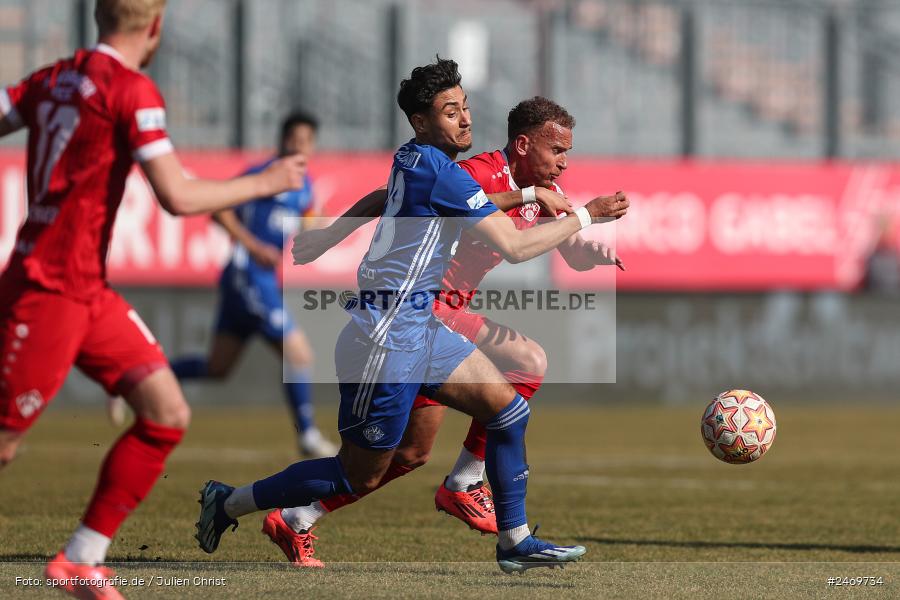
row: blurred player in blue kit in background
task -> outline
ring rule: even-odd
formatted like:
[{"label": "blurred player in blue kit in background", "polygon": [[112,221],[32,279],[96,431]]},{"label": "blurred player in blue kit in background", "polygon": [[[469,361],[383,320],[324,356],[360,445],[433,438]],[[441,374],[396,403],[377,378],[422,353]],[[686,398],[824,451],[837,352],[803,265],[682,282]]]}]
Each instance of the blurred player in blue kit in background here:
[{"label": "blurred player in blue kit in background", "polygon": [[[284,358],[284,388],[298,433],[298,443],[302,454],[313,457],[333,456],[338,448],[324,437],[314,423],[309,372],[313,356],[308,340],[284,306],[277,270],[281,263],[285,241],[295,233],[293,226],[297,217],[304,217],[303,226],[310,226],[314,212],[312,181],[307,173],[300,188],[269,197],[259,198],[234,208],[213,213],[213,219],[227,231],[234,243],[232,256],[219,281],[220,299],[213,341],[208,356],[184,356],[172,360],[171,365],[179,380],[224,379],[230,374],[250,338],[259,333],[266,343]],[[317,120],[306,112],[296,111],[287,116],[280,127],[279,157],[299,153],[309,159],[316,149]],[[276,157],[248,169],[247,174],[263,171]]]}]

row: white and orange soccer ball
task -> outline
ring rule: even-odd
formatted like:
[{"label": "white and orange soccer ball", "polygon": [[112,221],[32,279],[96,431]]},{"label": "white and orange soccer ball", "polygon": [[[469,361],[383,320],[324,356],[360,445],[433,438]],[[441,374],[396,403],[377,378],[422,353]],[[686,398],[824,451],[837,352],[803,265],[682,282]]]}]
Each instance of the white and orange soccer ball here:
[{"label": "white and orange soccer ball", "polygon": [[776,420],[773,410],[765,400],[759,395],[747,390],[734,389],[719,394],[707,407],[703,414],[701,425],[701,432],[705,445],[715,457],[727,463],[738,464],[753,462],[761,457],[771,446],[776,436]]}]

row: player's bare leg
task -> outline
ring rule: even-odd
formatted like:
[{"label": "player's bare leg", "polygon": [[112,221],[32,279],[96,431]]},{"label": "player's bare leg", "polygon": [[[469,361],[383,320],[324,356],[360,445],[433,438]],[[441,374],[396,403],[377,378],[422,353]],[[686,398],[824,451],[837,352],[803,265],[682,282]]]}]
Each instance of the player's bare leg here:
[{"label": "player's bare leg", "polygon": [[210,378],[221,380],[227,378],[233,370],[244,351],[246,344],[244,339],[226,332],[217,332],[211,344],[207,362],[207,373]]},{"label": "player's bare leg", "polygon": [[[483,450],[479,457],[474,457],[465,448],[466,464],[473,463],[472,468],[461,467],[462,457],[453,471],[468,476],[470,471],[475,474],[475,479],[460,490],[448,489],[443,482],[436,497],[436,508],[459,518],[472,528],[483,533],[497,533],[493,504],[490,492],[483,482],[484,459]],[[445,415],[446,407],[431,402],[428,406],[416,407],[412,412],[401,442],[395,453],[392,463],[379,483],[380,487],[426,463]],[[326,514],[356,501],[367,494],[357,493],[336,496],[304,506],[281,510],[278,519],[286,524],[299,535],[303,536]],[[524,358],[517,364],[525,368],[542,370],[546,360],[540,345],[513,331],[514,335],[506,335],[505,340],[516,339],[515,349],[506,355],[517,353]],[[488,338],[489,328],[484,325],[478,335],[484,339]],[[502,364],[511,364],[509,358]]]},{"label": "player's bare leg", "polygon": [[311,394],[310,373],[314,358],[310,343],[302,330],[295,327],[286,333],[282,340],[266,340],[271,348],[276,351],[283,360],[285,381],[284,386],[286,395],[298,436],[298,445],[302,455],[315,458],[334,456],[338,451],[338,447],[322,435],[314,422],[314,410]]},{"label": "player's bare leg", "polygon": [[433,405],[416,409],[412,412],[400,446],[395,451],[394,462],[414,469],[424,465],[428,462],[438,432],[445,417],[446,407],[439,405]]},{"label": "player's bare leg", "polygon": [[[434,495],[436,508],[460,519],[470,527],[484,533],[497,533],[491,493],[484,483],[484,465],[486,441],[486,430],[478,420],[473,419],[459,455],[453,467]],[[537,342],[506,326],[484,319],[475,337],[476,346],[503,372],[504,377],[525,400],[530,400],[540,384],[546,371],[547,359],[544,350]]]},{"label": "player's bare leg", "polygon": [[238,335],[224,331],[217,331],[212,340],[208,353],[204,355],[189,355],[176,358],[171,361],[172,370],[179,381],[187,381],[195,379],[207,379],[224,380],[230,375],[244,351],[246,344],[246,340]]},{"label": "player's bare leg", "polygon": [[4,430],[0,429],[0,470],[11,462],[15,457],[19,446],[24,436],[23,432],[8,430]]},{"label": "player's bare leg", "polygon": [[540,540],[532,535],[527,523],[525,504],[528,470],[525,455],[524,436],[530,410],[526,401],[517,393],[500,372],[482,352],[476,350],[458,366],[438,391],[436,399],[446,405],[471,415],[484,425],[488,431],[486,450],[486,469],[494,494],[498,532],[497,561],[504,572],[520,572],[536,566],[553,567],[577,560],[586,552],[583,546],[560,546]]},{"label": "player's bare leg", "polygon": [[[172,369],[178,380],[188,380],[198,378],[209,378],[219,380],[227,378],[239,360],[246,345],[245,339],[226,332],[217,332],[213,339],[207,356],[186,356],[172,361]],[[129,403],[121,396],[113,396],[108,399],[107,408],[107,413],[110,420],[114,425],[120,426],[124,424],[128,413]]]},{"label": "player's bare leg", "polygon": [[215,551],[225,530],[236,525],[239,517],[253,512],[286,506],[306,505],[319,498],[325,498],[340,494],[365,494],[375,490],[391,464],[395,449],[365,449],[345,439],[336,457],[307,460],[293,464],[281,472],[261,480],[237,488],[215,481],[209,481],[200,492],[201,513],[197,525],[196,538],[205,552],[210,553]]},{"label": "player's bare leg", "polygon": [[[289,562],[298,567],[320,567],[324,564],[314,557],[314,541],[319,539],[311,533],[317,521],[328,513],[355,502],[372,492],[345,494],[317,501],[305,506],[273,510],[264,519],[262,532],[282,549]],[[429,460],[432,447],[446,411],[446,406],[432,405],[413,410],[400,444],[394,454],[391,462],[378,483],[377,489],[423,465]]]},{"label": "player's bare leg", "polygon": [[[94,493],[81,524],[76,530],[63,550],[47,564],[46,574],[49,578],[64,580],[77,576],[92,578],[109,578],[111,572],[99,566],[105,559],[111,539],[123,521],[145,497],[163,470],[165,459],[181,439],[190,419],[190,410],[170,369],[162,368],[154,371],[135,384],[124,396],[136,416],[135,424],[124,433],[108,453],[104,461]],[[120,597],[113,587],[107,585],[105,592],[111,599]],[[77,595],[85,591],[63,586],[64,590]]]},{"label": "player's bare leg", "polygon": [[[435,508],[439,511],[459,519],[472,529],[483,534],[497,534],[496,517],[491,492],[484,483],[484,459],[474,457],[463,447],[463,455],[458,459],[451,476],[456,474],[459,480],[462,474],[473,480],[460,488],[451,488],[448,482],[449,476],[442,481],[435,495]],[[428,428],[422,427],[412,433],[416,436],[404,441],[409,446],[398,448],[398,454],[403,452],[419,459],[416,466],[420,466],[426,462],[441,422],[427,422]],[[431,411],[439,411],[442,419],[446,408],[442,406],[427,406],[414,411],[413,416]]]},{"label": "player's bare leg", "polygon": [[486,319],[476,336],[475,343],[482,352],[503,372],[518,370],[530,373],[543,375],[547,368],[547,357],[543,348],[535,341],[507,326]]},{"label": "player's bare leg", "polygon": [[171,369],[166,368],[158,370],[139,383],[125,396],[125,400],[135,413],[136,417],[146,419],[162,426],[180,429],[186,429],[190,423],[191,413],[190,408],[185,399],[180,386]]},{"label": "player's bare leg", "polygon": [[180,440],[190,421],[190,409],[171,370],[163,367],[146,376],[125,395],[125,400],[135,413],[135,423],[122,436],[110,450],[103,464],[97,486],[80,528],[66,547],[65,553],[69,560],[79,563],[96,564],[103,562],[111,537],[128,514],[148,493],[163,469],[165,459]]}]

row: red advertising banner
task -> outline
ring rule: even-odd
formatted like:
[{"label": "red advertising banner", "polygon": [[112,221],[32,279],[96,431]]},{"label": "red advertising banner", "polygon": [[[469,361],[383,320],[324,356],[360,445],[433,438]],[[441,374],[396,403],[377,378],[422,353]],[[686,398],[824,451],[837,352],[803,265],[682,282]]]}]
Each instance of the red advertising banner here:
[{"label": "red advertising banner", "polygon": [[[848,163],[822,163],[636,162],[576,161],[565,175],[565,191],[579,205],[598,190],[623,189],[632,200],[628,215],[613,225],[595,226],[583,232],[585,236],[610,242],[624,261],[628,272],[618,274],[618,289],[686,290],[854,289],[863,279],[866,261],[878,244],[888,244],[900,253],[900,167],[893,165],[859,165]],[[572,272],[556,255],[553,270],[555,282],[564,287],[592,287],[592,272]]]},{"label": "red advertising banner", "polygon": [[[866,259],[879,244],[900,248],[900,166],[875,164],[755,163],[656,161],[616,161],[573,158],[561,184],[577,206],[598,194],[624,189],[632,200],[629,215],[613,224],[594,226],[583,233],[614,245],[628,270],[618,275],[617,288],[625,290],[683,290],[854,289],[863,277]],[[208,285],[214,282],[230,251],[226,235],[206,217],[174,218],[160,209],[143,177],[136,170],[131,176],[116,223],[109,258],[109,276],[114,283],[140,285]],[[310,165],[321,214],[334,216],[386,180],[391,158],[389,154],[318,154]],[[9,255],[25,210],[24,156],[18,151],[0,152],[0,262]],[[353,285],[356,267],[370,237],[364,232],[304,270],[285,268],[287,284],[301,284],[314,274],[320,284]],[[186,170],[197,176],[224,177],[235,175],[261,156],[221,153],[181,153]],[[553,258],[553,282],[563,288],[588,288],[603,285],[595,273],[571,271],[557,255]]]},{"label": "red advertising banner", "polygon": [[[210,285],[217,281],[221,268],[229,259],[230,245],[227,235],[208,216],[173,217],[160,208],[150,186],[136,168],[130,176],[117,217],[108,259],[108,274],[112,283],[128,285],[156,285],[199,286]],[[316,157],[310,173],[314,180],[315,201],[322,215],[339,215],[345,208],[386,181],[391,162],[390,154],[341,155],[330,154]],[[25,216],[25,190],[24,153],[5,150],[0,153],[0,264],[4,264],[14,246],[16,233]],[[264,160],[267,156],[221,152],[185,152],[178,154],[187,172],[198,177],[225,178],[238,175],[256,161]],[[356,264],[350,265],[342,261],[318,262],[299,273],[289,267],[284,269],[288,283],[298,282],[314,275],[320,284],[351,285],[355,282],[355,269],[369,241],[361,231],[335,252],[343,251],[364,244],[357,257]]]}]

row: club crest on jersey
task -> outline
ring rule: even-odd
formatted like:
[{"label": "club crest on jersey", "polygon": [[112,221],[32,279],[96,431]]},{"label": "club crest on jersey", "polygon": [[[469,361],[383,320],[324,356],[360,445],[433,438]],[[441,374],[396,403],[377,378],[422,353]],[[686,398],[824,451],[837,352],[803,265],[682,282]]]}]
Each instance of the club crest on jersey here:
[{"label": "club crest on jersey", "polygon": [[44,402],[42,396],[38,390],[31,390],[31,391],[24,393],[17,397],[15,402],[19,412],[23,418],[29,418],[42,408]]},{"label": "club crest on jersey", "polygon": [[540,212],[540,206],[536,203],[531,203],[522,205],[519,210],[519,215],[524,219],[529,222],[535,221]]},{"label": "club crest on jersey", "polygon": [[363,430],[363,435],[371,444],[380,440],[385,436],[385,432],[377,425],[370,425]]},{"label": "club crest on jersey", "polygon": [[61,102],[69,102],[76,91],[86,100],[96,93],[96,86],[88,77],[74,70],[64,70],[53,80],[47,80],[44,85],[50,88],[50,93],[53,98]]}]

